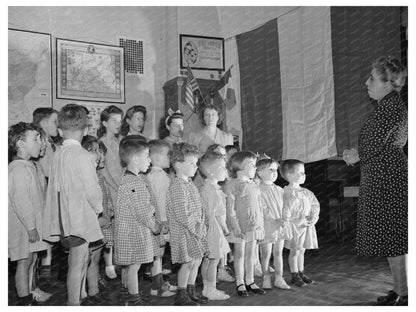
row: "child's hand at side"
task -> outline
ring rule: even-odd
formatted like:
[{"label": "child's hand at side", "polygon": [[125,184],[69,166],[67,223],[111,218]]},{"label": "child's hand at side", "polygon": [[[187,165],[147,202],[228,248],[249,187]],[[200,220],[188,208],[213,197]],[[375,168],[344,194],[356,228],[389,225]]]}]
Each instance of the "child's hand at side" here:
[{"label": "child's hand at side", "polygon": [[40,238],[36,228],[28,231],[29,241],[30,243],[34,243],[40,240]]}]

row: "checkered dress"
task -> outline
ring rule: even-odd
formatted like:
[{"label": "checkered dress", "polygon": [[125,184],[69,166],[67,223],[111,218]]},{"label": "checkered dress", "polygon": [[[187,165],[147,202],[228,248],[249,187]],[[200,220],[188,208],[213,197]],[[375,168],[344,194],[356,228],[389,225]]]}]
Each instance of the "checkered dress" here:
[{"label": "checkered dress", "polygon": [[153,235],[151,230],[155,225],[155,199],[144,175],[140,174],[136,175],[127,170],[122,178],[118,192],[117,203],[115,208],[114,229],[114,241],[115,245],[114,252],[115,263],[119,265],[129,265],[137,263],[147,263],[152,262],[156,252],[160,249],[157,238]]},{"label": "checkered dress", "polygon": [[202,209],[202,201],[199,193],[195,185],[191,182],[187,182],[180,178],[174,177],[171,182],[167,196],[167,214],[170,232],[171,256],[172,263],[185,263],[197,258],[201,258],[207,252],[206,231],[204,216]]}]

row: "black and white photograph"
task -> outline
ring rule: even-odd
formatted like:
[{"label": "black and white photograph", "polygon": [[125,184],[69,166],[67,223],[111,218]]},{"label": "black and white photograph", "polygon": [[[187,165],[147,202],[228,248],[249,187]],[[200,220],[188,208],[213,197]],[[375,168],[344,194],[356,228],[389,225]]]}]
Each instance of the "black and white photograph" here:
[{"label": "black and white photograph", "polygon": [[8,213],[3,213],[4,243],[8,252],[7,277],[4,281],[5,306],[147,306],[169,306],[236,307],[361,308],[408,306],[408,292],[415,286],[408,272],[410,225],[408,206],[409,198],[408,139],[409,13],[412,9],[408,3],[294,3],[266,2],[161,3],[119,2],[50,4],[9,2],[7,8],[7,59],[8,105],[1,116],[7,116],[8,142],[8,170],[7,185]]}]

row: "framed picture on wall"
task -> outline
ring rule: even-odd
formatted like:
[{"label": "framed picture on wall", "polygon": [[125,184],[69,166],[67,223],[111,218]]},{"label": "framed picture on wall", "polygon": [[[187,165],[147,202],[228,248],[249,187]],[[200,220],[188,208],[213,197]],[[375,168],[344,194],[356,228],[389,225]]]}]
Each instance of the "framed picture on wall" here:
[{"label": "framed picture on wall", "polygon": [[52,107],[52,50],[51,34],[8,28],[8,120],[9,126],[21,121],[28,122],[32,122],[32,112],[39,107]]},{"label": "framed picture on wall", "polygon": [[188,67],[188,63],[192,69],[209,70],[216,70],[221,71],[225,70],[224,47],[224,38],[199,36],[180,34],[180,68],[183,69]]},{"label": "framed picture on wall", "polygon": [[57,84],[57,98],[97,102],[125,103],[124,64],[124,51],[122,47],[62,39],[56,38],[57,67],[56,74]]}]

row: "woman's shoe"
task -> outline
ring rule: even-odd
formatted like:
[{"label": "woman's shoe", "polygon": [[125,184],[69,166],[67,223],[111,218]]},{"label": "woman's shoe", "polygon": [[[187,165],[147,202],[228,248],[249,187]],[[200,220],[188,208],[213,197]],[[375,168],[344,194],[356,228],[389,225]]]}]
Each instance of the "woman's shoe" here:
[{"label": "woman's shoe", "polygon": [[244,284],[241,284],[236,287],[237,293],[237,295],[243,297],[248,297],[249,295]]},{"label": "woman's shoe", "polygon": [[386,296],[381,296],[377,298],[377,302],[373,305],[380,306],[386,306],[393,305],[394,302],[398,299],[399,295],[395,292],[393,290],[389,290]]},{"label": "woman's shoe", "polygon": [[245,285],[248,292],[249,291],[250,291],[257,294],[265,295],[266,293],[263,289],[259,288],[255,283],[251,283],[250,285]]}]

